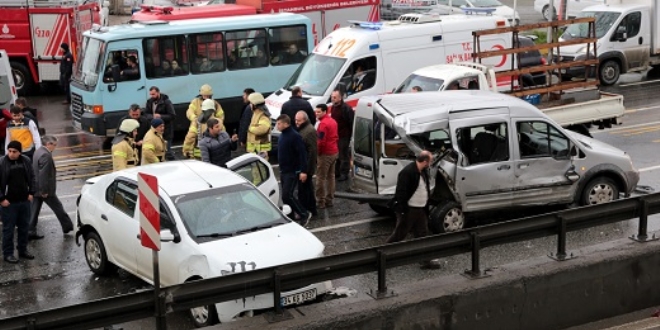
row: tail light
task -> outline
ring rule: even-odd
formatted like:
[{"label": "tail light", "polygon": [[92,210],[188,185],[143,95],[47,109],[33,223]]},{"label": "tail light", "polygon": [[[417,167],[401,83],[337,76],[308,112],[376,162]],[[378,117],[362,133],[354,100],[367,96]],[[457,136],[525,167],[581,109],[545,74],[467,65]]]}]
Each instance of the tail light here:
[{"label": "tail light", "polygon": [[547,61],[545,57],[541,57],[541,61],[542,65],[547,65]]}]

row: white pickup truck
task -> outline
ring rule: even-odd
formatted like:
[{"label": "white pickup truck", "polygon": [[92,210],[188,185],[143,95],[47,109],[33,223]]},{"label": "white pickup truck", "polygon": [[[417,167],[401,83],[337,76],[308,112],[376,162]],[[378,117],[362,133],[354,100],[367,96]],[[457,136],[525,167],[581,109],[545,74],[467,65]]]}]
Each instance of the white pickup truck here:
[{"label": "white pickup truck", "polygon": [[[623,116],[625,111],[622,95],[604,92],[599,90],[595,87],[567,90],[554,101],[542,100],[541,95],[534,97],[529,97],[528,100],[548,116],[563,127],[585,135],[590,136],[588,128],[591,124],[598,124],[601,128],[608,127],[613,123],[617,123],[619,118]],[[400,93],[420,91],[440,91],[456,89],[468,89],[487,90],[498,92],[498,83],[495,78],[495,73],[493,69],[481,64],[469,62],[459,62],[461,63],[435,65],[422,68],[415,71],[405,79],[401,85],[395,89],[393,93]]]}]

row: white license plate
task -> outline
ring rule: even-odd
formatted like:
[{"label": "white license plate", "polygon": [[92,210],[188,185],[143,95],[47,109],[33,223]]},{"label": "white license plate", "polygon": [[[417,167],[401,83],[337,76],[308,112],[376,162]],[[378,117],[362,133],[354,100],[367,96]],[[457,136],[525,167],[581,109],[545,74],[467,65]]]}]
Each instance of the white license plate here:
[{"label": "white license plate", "polygon": [[307,301],[315,300],[317,296],[316,288],[298,293],[282,297],[281,298],[281,306],[296,305],[301,304]]},{"label": "white license plate", "polygon": [[356,168],[356,172],[355,172],[357,175],[369,178],[373,177],[372,176],[372,171],[370,170],[365,169],[357,167]]}]

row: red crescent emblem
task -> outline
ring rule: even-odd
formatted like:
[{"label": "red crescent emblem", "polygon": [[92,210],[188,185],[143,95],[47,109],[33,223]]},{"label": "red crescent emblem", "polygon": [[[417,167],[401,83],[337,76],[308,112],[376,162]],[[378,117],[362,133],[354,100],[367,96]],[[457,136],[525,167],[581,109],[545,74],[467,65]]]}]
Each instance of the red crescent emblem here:
[{"label": "red crescent emblem", "polygon": [[[503,66],[506,63],[507,57],[506,53],[505,55],[502,55],[502,59],[500,63],[499,63],[494,67],[499,67]],[[491,49],[499,50],[503,50],[504,48],[503,46],[499,45],[494,45]]]}]

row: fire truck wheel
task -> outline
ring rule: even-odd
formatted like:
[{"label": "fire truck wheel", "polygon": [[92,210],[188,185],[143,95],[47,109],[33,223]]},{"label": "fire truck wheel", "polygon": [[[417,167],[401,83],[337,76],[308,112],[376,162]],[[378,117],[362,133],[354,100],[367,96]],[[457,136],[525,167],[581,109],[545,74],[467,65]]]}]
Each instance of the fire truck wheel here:
[{"label": "fire truck wheel", "polygon": [[24,64],[17,62],[10,62],[10,63],[16,88],[19,95],[24,96],[28,95],[32,93],[34,88],[34,82],[30,74],[29,70]]}]

